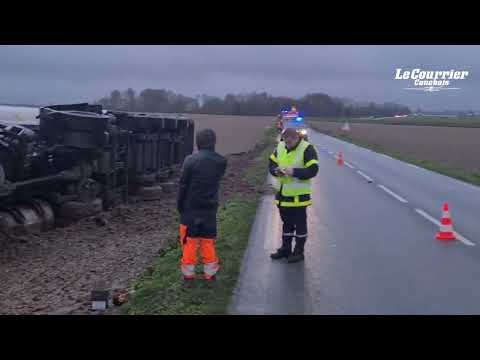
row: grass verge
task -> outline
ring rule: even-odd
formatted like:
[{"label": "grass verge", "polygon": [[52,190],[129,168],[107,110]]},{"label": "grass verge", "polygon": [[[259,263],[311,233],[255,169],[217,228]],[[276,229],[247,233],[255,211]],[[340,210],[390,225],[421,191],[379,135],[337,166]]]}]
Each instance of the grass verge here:
[{"label": "grass verge", "polygon": [[[392,157],[405,162],[410,163],[429,170],[475,185],[480,186],[480,170],[470,170],[453,168],[445,164],[433,161],[415,158],[415,157],[406,155],[402,153],[385,149],[385,148],[377,144],[372,144],[361,141],[357,139],[354,139],[347,134],[343,133],[338,134],[330,131],[327,135],[332,136],[359,146],[370,149],[376,152],[385,154]],[[315,125],[312,125],[313,128],[320,132],[322,131],[316,129]]]},{"label": "grass verge", "polygon": [[[228,200],[224,208],[220,209],[218,215],[218,238],[216,244],[216,248],[221,261],[218,286],[214,289],[207,289],[201,280],[197,281],[194,289],[182,289],[180,278],[179,260],[181,256],[181,249],[177,239],[177,230],[178,224],[173,224],[170,230],[169,245],[154,263],[151,271],[138,280],[134,287],[135,293],[130,302],[122,306],[122,313],[136,315],[149,314],[168,315],[166,314],[202,315],[225,314],[239,275],[243,255],[247,245],[251,227],[253,223],[261,193],[238,194]],[[274,129],[267,129],[262,144],[257,144],[255,151],[256,157],[251,166],[244,172],[244,180],[255,186],[261,186],[266,180],[268,159],[274,142]],[[197,269],[200,280],[202,267],[200,261]]]}]

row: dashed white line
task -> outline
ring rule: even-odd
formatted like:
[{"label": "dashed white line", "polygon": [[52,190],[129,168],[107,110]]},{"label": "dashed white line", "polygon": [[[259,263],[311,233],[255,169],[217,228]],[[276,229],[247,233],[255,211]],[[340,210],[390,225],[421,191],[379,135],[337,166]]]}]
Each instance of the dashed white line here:
[{"label": "dashed white line", "polygon": [[456,232],[454,232],[456,238],[465,244],[470,246],[474,246],[475,244],[464,237],[460,234]]},{"label": "dashed white line", "polygon": [[[440,227],[440,222],[421,209],[414,209],[420,215],[434,224]],[[403,203],[408,203],[408,201],[395,193],[389,189],[382,185],[377,185],[382,189],[398,200]],[[454,232],[457,239],[466,245],[471,246],[475,246],[475,244],[457,232]],[[356,172],[363,177],[372,184],[373,179],[359,170]],[[424,169],[415,165],[406,163],[409,166],[417,169],[424,170]],[[355,167],[349,163],[345,161],[345,165],[352,169],[355,169]],[[328,151],[329,154],[335,156],[334,152]],[[382,154],[380,154],[386,157],[393,159],[389,156]],[[369,148],[365,150],[371,151]]]},{"label": "dashed white line", "polygon": [[420,209],[415,209],[416,212],[425,218],[433,223],[438,226],[440,226],[440,222],[434,218],[432,217],[424,211]]},{"label": "dashed white line", "polygon": [[373,179],[371,178],[370,177],[359,170],[356,172],[367,180],[367,181],[372,182],[373,182]]},{"label": "dashed white line", "polygon": [[386,187],[382,185],[378,185],[378,187],[379,187],[386,192],[398,200],[403,203],[408,203],[408,201],[395,193]]},{"label": "dashed white line", "polygon": [[[438,226],[440,226],[441,225],[439,221],[431,216],[427,213],[424,211],[420,209],[415,209],[416,212],[431,222]],[[456,232],[454,232],[457,239],[463,243],[469,246],[474,246],[475,244],[469,240],[464,237],[460,234]]]}]

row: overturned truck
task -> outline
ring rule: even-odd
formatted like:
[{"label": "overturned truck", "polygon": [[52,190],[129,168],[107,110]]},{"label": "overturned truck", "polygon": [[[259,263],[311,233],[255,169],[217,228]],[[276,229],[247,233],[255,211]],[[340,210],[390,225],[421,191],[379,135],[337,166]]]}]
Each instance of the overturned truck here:
[{"label": "overturned truck", "polygon": [[30,125],[8,125],[0,123],[0,231],[6,235],[21,231],[42,231],[50,229],[58,222],[75,220],[110,208],[122,202],[127,202],[130,196],[146,199],[156,199],[170,195],[163,190],[172,186],[168,181],[175,169],[179,167],[187,155],[193,153],[194,124],[192,120],[179,115],[169,114],[104,111],[100,105],[74,104],[52,106],[41,108],[38,115],[39,123]]}]

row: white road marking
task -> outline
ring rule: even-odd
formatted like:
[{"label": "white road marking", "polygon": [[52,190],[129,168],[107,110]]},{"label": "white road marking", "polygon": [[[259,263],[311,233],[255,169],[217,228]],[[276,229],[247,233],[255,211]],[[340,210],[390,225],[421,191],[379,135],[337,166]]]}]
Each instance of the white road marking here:
[{"label": "white road marking", "polygon": [[367,181],[372,182],[373,182],[373,178],[372,180],[370,177],[359,170],[357,170],[357,173],[366,179]]},{"label": "white road marking", "polygon": [[[440,221],[434,218],[424,211],[420,209],[415,209],[416,212],[431,222],[438,226],[441,226]],[[454,232],[455,235],[458,240],[465,244],[469,246],[475,246],[475,243],[474,243],[467,239],[457,232]]]},{"label": "white road marking", "polygon": [[415,209],[416,212],[425,218],[433,223],[438,226],[440,226],[440,222],[434,218],[429,215],[429,214],[424,211],[420,209]]},{"label": "white road marking", "polygon": [[346,162],[344,162],[346,166],[352,169],[355,169],[355,167],[349,163],[345,161]]},{"label": "white road marking", "polygon": [[328,151],[328,152],[330,155],[335,154],[331,151]]},{"label": "white road marking", "polygon": [[422,170],[423,170],[423,169],[417,166],[412,164],[406,163],[407,166]]},{"label": "white road marking", "polygon": [[395,193],[389,189],[382,185],[378,185],[379,187],[392,196],[398,200],[403,203],[408,203],[408,201]]},{"label": "white road marking", "polygon": [[470,246],[474,246],[475,244],[467,239],[457,232],[454,231],[455,237],[459,240],[465,244]]}]

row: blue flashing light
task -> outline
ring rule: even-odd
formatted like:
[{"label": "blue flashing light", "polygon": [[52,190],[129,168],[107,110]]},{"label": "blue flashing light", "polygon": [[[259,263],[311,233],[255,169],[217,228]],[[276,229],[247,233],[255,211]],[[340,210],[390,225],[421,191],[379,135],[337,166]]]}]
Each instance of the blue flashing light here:
[{"label": "blue flashing light", "polygon": [[303,121],[303,117],[298,117],[297,116],[296,121],[299,122]]}]

